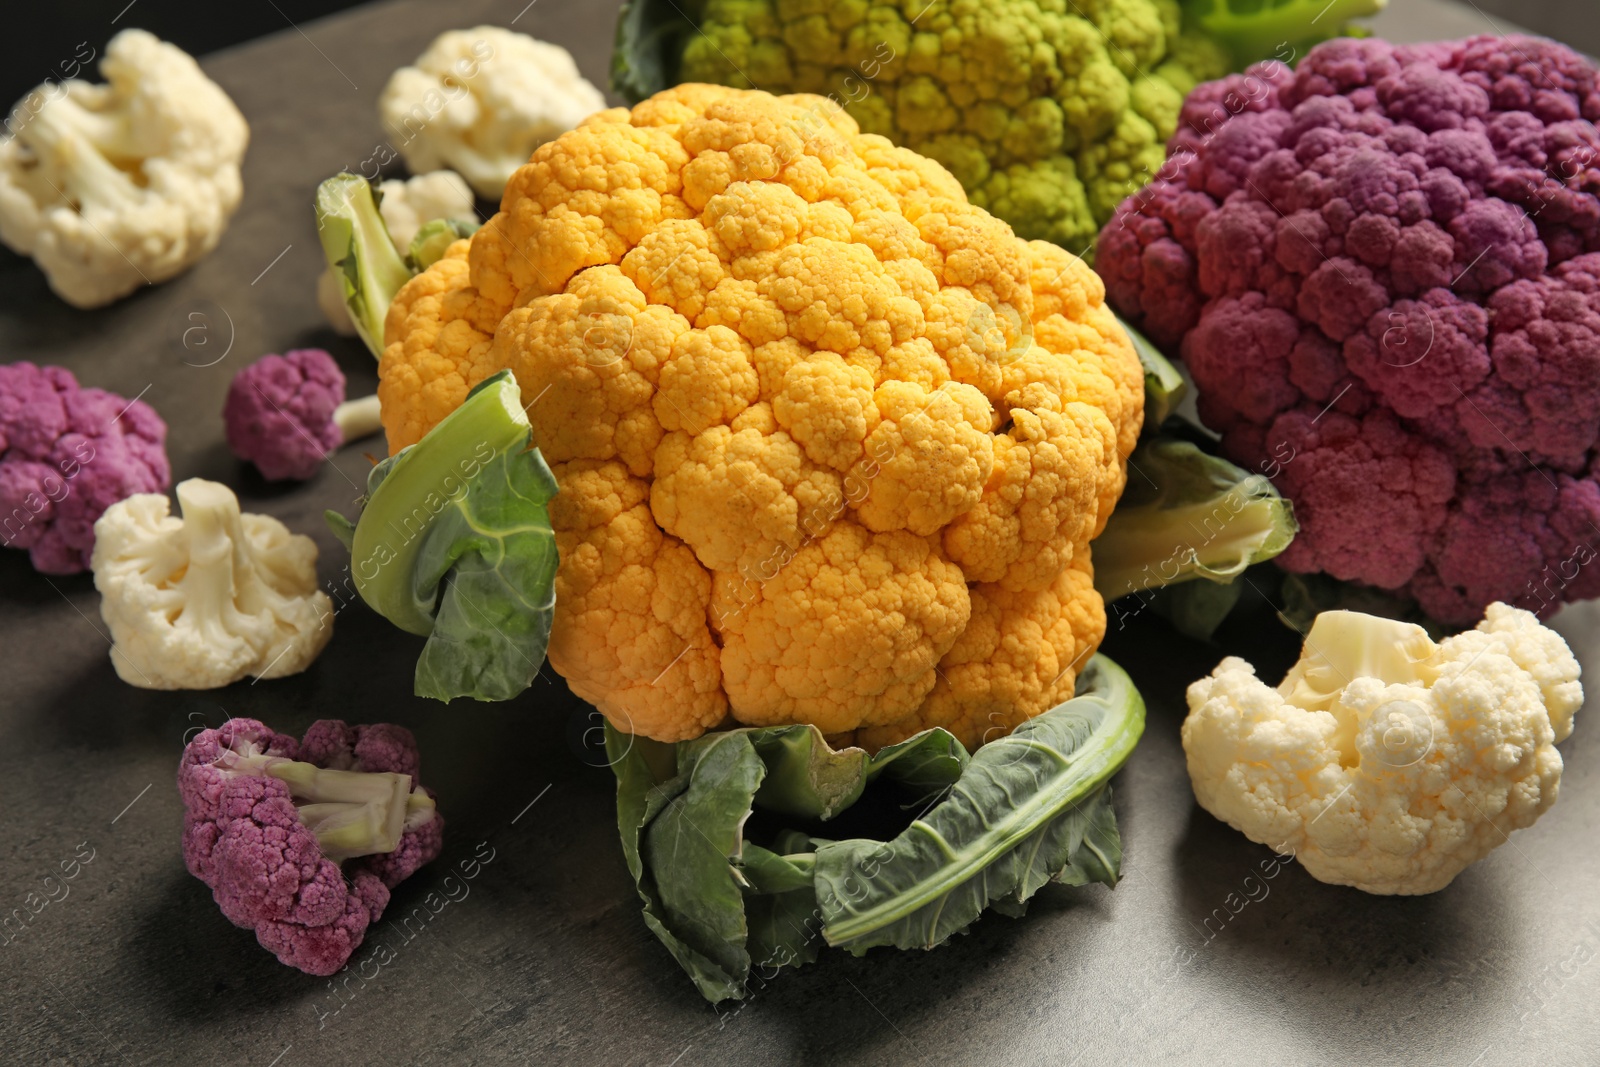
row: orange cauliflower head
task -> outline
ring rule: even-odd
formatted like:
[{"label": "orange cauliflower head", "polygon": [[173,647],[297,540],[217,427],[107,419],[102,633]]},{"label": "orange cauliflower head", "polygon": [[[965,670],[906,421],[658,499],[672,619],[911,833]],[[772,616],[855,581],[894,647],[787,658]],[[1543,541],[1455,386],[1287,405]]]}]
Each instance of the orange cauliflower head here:
[{"label": "orange cauliflower head", "polygon": [[821,98],[684,84],[628,109],[605,110],[536,152],[510,181],[497,215],[399,293],[388,315],[379,392],[391,451],[416,442],[486,376],[509,367],[529,407],[534,437],[562,487],[551,508],[561,557],[549,661],[620,729],[670,741],[691,738],[728,720],[753,725],[801,722],[872,748],[942,725],[972,748],[1065,699],[1106,627],[1102,602],[1093,589],[1089,547],[1119,496],[1142,416],[1142,371],[1091,270],[1058,246],[1018,239],[1006,224],[968,203],[959,184],[938,164],[871,134]]}]

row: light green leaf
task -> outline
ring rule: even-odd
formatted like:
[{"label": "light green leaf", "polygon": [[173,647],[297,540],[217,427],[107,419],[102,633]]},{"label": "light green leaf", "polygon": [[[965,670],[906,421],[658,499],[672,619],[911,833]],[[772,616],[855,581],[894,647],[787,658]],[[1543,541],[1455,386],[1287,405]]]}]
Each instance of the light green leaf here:
[{"label": "light green leaf", "polygon": [[1236,65],[1241,68],[1262,59],[1276,58],[1288,64],[1315,44],[1344,34],[1366,36],[1362,27],[1348,25],[1349,20],[1377,15],[1386,5],[1386,0],[1189,0],[1184,16],[1229,50]]},{"label": "light green leaf", "polygon": [[1146,435],[1155,433],[1177,409],[1187,391],[1187,383],[1181,372],[1143,335],[1118,316],[1117,321],[1129,336],[1143,369],[1145,392],[1143,431]]},{"label": "light green leaf", "polygon": [[338,512],[330,510],[324,510],[325,523],[334,536],[348,551],[352,546],[355,529],[355,524]]},{"label": "light green leaf", "polygon": [[[481,700],[506,700],[528,687],[543,663],[553,611],[557,553],[547,507],[558,487],[537,449],[528,449],[531,429],[514,379],[504,370],[473,389],[466,400],[417,444],[380,463],[368,476],[368,497],[351,539],[352,574],[362,599],[400,628],[429,637],[416,667],[416,694],[446,701],[462,695]],[[337,536],[343,527],[330,521]]]},{"label": "light green leaf", "polygon": [[395,294],[413,275],[394,243],[380,213],[371,185],[360,175],[341,173],[322,182],[316,193],[315,208],[319,238],[327,263],[340,282],[347,307],[356,330],[375,358],[382,356],[384,319]]},{"label": "light green leaf", "polygon": [[1287,547],[1297,530],[1290,503],[1279,495],[1266,475],[1253,474],[1199,448],[1194,442],[1165,435],[1141,442],[1130,458],[1126,489],[1102,534],[1092,543],[1096,587],[1108,603],[1127,594],[1145,595],[1164,586],[1199,578],[1228,584],[1252,564],[1273,558]]},{"label": "light green leaf", "polygon": [[407,254],[407,261],[415,272],[420,273],[438,261],[455,241],[472,235],[478,228],[477,224],[453,218],[431,219],[417,231],[410,243]]}]

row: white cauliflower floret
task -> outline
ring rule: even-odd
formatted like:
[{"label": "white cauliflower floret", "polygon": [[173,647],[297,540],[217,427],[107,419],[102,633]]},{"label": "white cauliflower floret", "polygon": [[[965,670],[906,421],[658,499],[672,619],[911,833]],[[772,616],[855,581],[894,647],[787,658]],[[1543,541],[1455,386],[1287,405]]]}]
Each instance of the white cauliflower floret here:
[{"label": "white cauliflower floret", "polygon": [[245,677],[274,678],[304,671],[327,644],[332,632],[332,601],[317,588],[316,547],[309,537],[293,534],[274,517],[241,513],[237,499],[224,484],[192,478],[176,487],[182,518],[169,516],[168,498],[159,494],[137,494],[109,507],[96,523],[92,567],[102,599],[101,613],[113,636],[112,660],[119,676],[129,684],[154,689],[206,689],[224,686]]},{"label": "white cauliflower floret", "polygon": [[1189,714],[1181,731],[1194,793],[1201,806],[1252,839],[1294,856],[1316,879],[1384,894],[1434,893],[1506,840],[1510,831],[1530,826],[1557,798],[1563,760],[1553,745],[1568,736],[1582,697],[1578,663],[1562,639],[1530,613],[1496,603],[1476,629],[1434,643],[1421,627],[1353,612],[1331,611],[1317,616],[1300,659],[1275,690],[1257,678],[1250,663],[1232,656],[1188,689]]},{"label": "white cauliflower floret", "polygon": [[[416,233],[427,223],[437,219],[444,219],[474,228],[478,222],[472,191],[461,176],[449,170],[440,170],[406,179],[387,179],[376,188],[380,195],[379,212],[398,252],[405,256]],[[325,267],[318,279],[317,297],[319,305],[332,329],[341,336],[355,336],[357,331],[344,300],[343,288],[330,267]]]},{"label": "white cauliflower floret", "polygon": [[391,131],[410,170],[417,174],[448,167],[462,174],[481,197],[498,201],[512,173],[527,162],[534,149],[573,128],[586,117],[606,107],[603,95],[580,74],[566,49],[503,28],[484,26],[442,33],[412,65],[394,71],[380,99],[381,122]]},{"label": "white cauliflower floret", "polygon": [[377,187],[381,197],[379,205],[380,213],[397,249],[404,254],[423,225],[436,219],[445,219],[473,226],[477,221],[472,190],[460,175],[450,170],[437,170],[404,180],[394,179],[385,180]]},{"label": "white cauliflower floret", "polygon": [[[63,300],[82,309],[106,305],[145,284],[162,283],[187,269],[215,248],[241,198],[240,164],[248,142],[248,127],[235,105],[186,53],[144,31],[129,28],[110,40],[101,68],[109,83],[102,85],[76,80],[41,86],[12,112],[8,126],[12,135],[0,141],[0,240],[22,255],[32,257]],[[44,100],[34,111],[28,101]]]}]

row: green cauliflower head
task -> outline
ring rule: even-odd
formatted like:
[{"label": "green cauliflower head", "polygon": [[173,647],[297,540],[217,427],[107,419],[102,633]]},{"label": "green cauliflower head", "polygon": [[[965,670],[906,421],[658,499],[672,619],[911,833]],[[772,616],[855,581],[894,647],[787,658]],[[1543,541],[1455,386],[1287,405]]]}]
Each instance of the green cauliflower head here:
[{"label": "green cauliflower head", "polygon": [[769,0],[708,0],[697,21],[701,32],[688,35],[677,74],[680,80],[833,96],[862,127],[941,162],[960,180],[974,203],[1005,219],[1023,238],[1051,240],[1087,258],[1097,231],[1120,201],[1143,185],[1165,161],[1165,143],[1175,130],[1183,97],[1198,81],[1219,77],[1234,66],[1227,52],[1209,37],[1185,26],[1178,0]]}]

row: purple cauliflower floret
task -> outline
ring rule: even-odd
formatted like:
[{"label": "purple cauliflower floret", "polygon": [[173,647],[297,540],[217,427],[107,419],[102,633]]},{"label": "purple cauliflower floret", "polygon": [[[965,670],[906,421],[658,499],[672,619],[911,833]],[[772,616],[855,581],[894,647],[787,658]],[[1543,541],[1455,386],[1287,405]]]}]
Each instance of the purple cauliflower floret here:
[{"label": "purple cauliflower floret", "polygon": [[1272,63],[1196,88],[1185,103],[1166,165],[1149,187],[1125,201],[1101,235],[1096,262],[1112,305],[1158,344],[1181,354],[1196,381],[1198,411],[1231,458],[1267,472],[1295,504],[1300,534],[1278,562],[1292,571],[1317,571],[1408,595],[1442,623],[1468,623],[1498,599],[1548,615],[1566,601],[1600,595],[1600,569],[1586,566],[1600,551],[1600,88],[1600,72],[1586,59],[1550,40],[1487,37],[1403,47],[1374,39],[1340,39],[1313,48],[1294,71]]},{"label": "purple cauliflower floret", "polygon": [[281,355],[269,354],[242,369],[232,380],[223,410],[226,438],[232,451],[240,458],[253,463],[267,480],[305,480],[313,477],[329,454],[346,442],[374,433],[379,425],[377,397],[345,402],[346,379],[331,356],[321,349],[299,349]]},{"label": "purple cauliflower floret", "polygon": [[0,544],[29,551],[33,568],[46,574],[72,574],[89,568],[96,521],[109,506],[134,494],[165,491],[170,486],[170,467],[165,451],[166,425],[149,405],[94,388],[81,388],[72,374],[64,368],[22,362],[0,367]]},{"label": "purple cauliflower floret", "polygon": [[344,770],[393,772],[417,778],[420,759],[414,736],[408,729],[394,724],[349,725],[340,720],[320,720],[310,727],[301,743],[302,758],[325,768]]},{"label": "purple cauliflower floret", "polygon": [[255,931],[259,942],[285,964],[315,975],[329,975],[342,968],[388,904],[390,889],[438,856],[442,846],[443,820],[434,807],[433,795],[416,783],[419,755],[411,731],[389,724],[351,726],[335,719],[315,722],[302,742],[274,732],[255,719],[231,719],[218,729],[201,731],[184,749],[177,784],[186,809],[182,849],[188,871],[210,886],[219,909],[233,924]]}]

